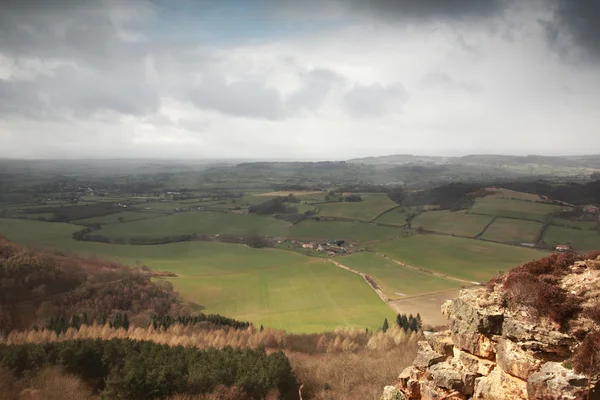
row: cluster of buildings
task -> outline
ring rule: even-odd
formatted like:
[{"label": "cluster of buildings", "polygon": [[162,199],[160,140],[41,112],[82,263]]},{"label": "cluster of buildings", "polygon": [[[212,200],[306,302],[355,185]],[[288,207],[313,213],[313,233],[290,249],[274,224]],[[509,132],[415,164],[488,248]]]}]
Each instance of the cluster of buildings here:
[{"label": "cluster of buildings", "polygon": [[593,214],[598,214],[599,212],[599,208],[596,206],[592,205],[588,205],[583,208],[584,213]]},{"label": "cluster of buildings", "polygon": [[307,249],[313,250],[321,252],[326,252],[327,254],[332,256],[348,254],[352,253],[352,249],[345,246],[345,242],[342,240],[331,242],[317,242],[315,241],[307,243],[302,243],[302,248]]}]

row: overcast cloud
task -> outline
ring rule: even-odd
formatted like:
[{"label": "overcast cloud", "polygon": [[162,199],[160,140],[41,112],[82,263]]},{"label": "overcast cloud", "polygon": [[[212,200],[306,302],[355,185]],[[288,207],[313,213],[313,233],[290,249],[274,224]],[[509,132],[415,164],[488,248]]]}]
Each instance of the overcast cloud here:
[{"label": "overcast cloud", "polygon": [[537,154],[600,154],[600,3],[593,0],[312,0],[292,2],[270,0],[174,1],[10,0],[0,6],[0,157],[54,158],[127,157],[337,159],[398,153],[453,155],[476,153]]}]

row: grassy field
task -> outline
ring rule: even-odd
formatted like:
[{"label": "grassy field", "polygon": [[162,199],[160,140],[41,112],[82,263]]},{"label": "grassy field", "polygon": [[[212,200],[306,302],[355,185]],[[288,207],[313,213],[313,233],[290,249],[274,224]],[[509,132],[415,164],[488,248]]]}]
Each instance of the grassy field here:
[{"label": "grassy field", "polygon": [[376,250],[398,260],[403,261],[415,267],[423,268],[450,276],[471,281],[483,282],[488,280],[500,271],[506,271],[524,262],[544,257],[546,253],[541,251],[463,238],[429,234],[427,235],[412,235],[408,237],[379,243],[375,246]]},{"label": "grassy field", "polygon": [[305,196],[323,194],[323,196],[325,192],[321,191],[279,191],[275,192],[261,193],[255,196],[259,196],[263,197],[266,196],[270,197],[277,196],[287,196],[290,194],[294,194],[292,195],[301,197]]},{"label": "grassy field", "polygon": [[404,226],[406,223],[406,219],[410,212],[403,208],[395,208],[381,215],[375,222],[385,224],[395,225],[400,226]]},{"label": "grassy field", "polygon": [[222,234],[245,235],[274,236],[296,238],[304,238],[341,239],[363,241],[391,238],[399,235],[397,229],[361,223],[306,220],[296,225],[271,218],[252,215],[238,215],[230,213],[204,212],[184,212],[156,218],[108,225],[94,233],[110,238],[154,238],[196,233],[197,234]]},{"label": "grassy field", "polygon": [[385,211],[397,206],[386,194],[376,193],[372,194],[361,194],[362,201],[358,202],[345,202],[321,204],[319,206],[320,211],[318,216],[329,217],[345,218],[363,221],[371,221]]},{"label": "grassy field", "polygon": [[553,224],[571,228],[587,230],[596,230],[598,226],[598,221],[584,221],[572,220],[560,218],[552,218],[547,221]]},{"label": "grassy field", "polygon": [[565,209],[565,207],[551,204],[540,203],[491,197],[477,199],[470,211],[468,212],[483,214],[508,217],[530,219],[541,221],[545,221],[551,218],[548,216],[553,212]]},{"label": "grassy field", "polygon": [[353,269],[364,273],[371,276],[389,298],[394,299],[400,299],[406,296],[409,296],[440,291],[458,287],[461,285],[458,282],[436,277],[430,274],[401,266],[374,253],[370,252],[362,252],[335,259],[340,263]]},{"label": "grassy field", "polygon": [[475,236],[481,232],[486,225],[490,222],[493,217],[489,216],[467,214],[463,211],[452,212],[446,210],[425,212],[412,219],[412,226],[416,228],[421,227],[426,230],[444,233],[466,236]]},{"label": "grassy field", "polygon": [[153,218],[165,215],[161,213],[142,211],[126,211],[121,213],[110,214],[102,217],[98,217],[82,219],[76,220],[77,224],[89,224],[96,223],[103,224],[120,223],[122,218],[124,222],[134,221],[139,220]]},{"label": "grassy field", "polygon": [[393,318],[394,314],[378,297],[362,278],[332,265],[325,260],[307,257],[297,253],[273,249],[252,249],[244,246],[209,242],[194,242],[178,243],[156,246],[138,246],[116,245],[73,241],[69,235],[80,227],[68,224],[55,224],[32,221],[0,219],[0,233],[13,241],[42,248],[73,251],[85,255],[96,255],[117,260],[132,266],[145,264],[156,270],[166,270],[176,272],[180,277],[169,279],[180,293],[188,300],[205,307],[204,312],[221,314],[295,332],[316,332],[333,329],[337,326],[380,327],[384,318]]},{"label": "grassy field", "polygon": [[600,250],[600,232],[596,230],[579,230],[562,227],[550,226],[546,230],[542,239],[545,243],[550,244],[555,243],[568,245],[572,247],[576,250],[585,251],[591,251]]},{"label": "grassy field", "polygon": [[501,242],[517,244],[522,243],[535,243],[539,233],[540,233],[543,226],[542,223],[537,222],[504,218],[497,218],[489,228],[487,229],[482,238]]}]

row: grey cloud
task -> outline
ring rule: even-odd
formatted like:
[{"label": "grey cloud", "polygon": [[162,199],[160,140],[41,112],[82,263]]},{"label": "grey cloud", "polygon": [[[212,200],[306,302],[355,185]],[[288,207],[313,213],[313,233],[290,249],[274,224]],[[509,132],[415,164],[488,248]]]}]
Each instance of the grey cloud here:
[{"label": "grey cloud", "polygon": [[224,114],[242,117],[259,118],[274,120],[281,118],[283,111],[283,102],[280,93],[275,89],[271,88],[260,82],[251,80],[244,80],[227,84],[223,78],[219,77],[212,77],[203,79],[202,83],[194,87],[189,94],[189,99],[197,108],[213,110]]},{"label": "grey cloud", "polygon": [[25,116],[31,118],[55,118],[60,115],[68,114],[80,117],[89,117],[98,112],[111,111],[128,115],[145,115],[156,112],[159,104],[158,92],[135,76],[136,70],[126,70],[112,71],[114,74],[102,74],[97,71],[89,72],[78,71],[68,66],[62,66],[55,69],[52,76],[40,76],[35,80],[31,81],[21,80],[0,80],[0,110],[4,116]]},{"label": "grey cloud", "polygon": [[360,116],[376,116],[384,114],[388,112],[400,112],[402,107],[408,99],[408,95],[404,87],[401,83],[396,83],[388,86],[384,86],[380,84],[364,85],[356,85],[343,97],[343,105],[350,114]]},{"label": "grey cloud", "polygon": [[422,84],[426,87],[440,88],[448,90],[460,90],[465,91],[469,93],[475,94],[483,92],[483,87],[479,84],[475,82],[470,82],[458,81],[454,79],[447,74],[443,73],[432,73],[425,75],[421,81]]},{"label": "grey cloud", "polygon": [[563,53],[569,53],[570,41],[579,47],[594,58],[600,58],[600,2],[593,0],[548,0],[549,4],[554,5],[554,15],[552,20],[545,22],[549,40],[556,50]]},{"label": "grey cloud", "polygon": [[302,75],[302,87],[288,97],[286,103],[290,110],[316,110],[322,103],[336,85],[341,85],[346,82],[345,78],[330,70],[326,69],[314,69]]},{"label": "grey cloud", "polygon": [[485,17],[493,15],[497,12],[502,10],[506,3],[504,0],[421,0],[417,1],[411,0],[373,0],[366,2],[358,0],[354,0],[349,3],[358,10],[369,11],[388,18],[401,18],[406,17],[429,18],[455,18],[478,17]]}]

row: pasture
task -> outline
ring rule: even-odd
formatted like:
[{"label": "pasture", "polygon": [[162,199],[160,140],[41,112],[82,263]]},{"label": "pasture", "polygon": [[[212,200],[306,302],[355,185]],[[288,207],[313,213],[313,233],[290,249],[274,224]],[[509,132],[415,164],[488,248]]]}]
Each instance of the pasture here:
[{"label": "pasture", "polygon": [[361,252],[341,257],[334,259],[338,262],[357,271],[362,272],[372,277],[386,295],[391,299],[401,299],[405,297],[446,290],[461,286],[458,282],[434,276],[425,272],[416,270],[399,265],[372,252]]},{"label": "pasture", "polygon": [[311,195],[322,194],[325,192],[319,191],[295,191],[291,190],[293,191],[280,191],[264,193],[256,194],[255,196],[263,197],[265,196],[272,197],[283,196],[281,197],[288,196],[290,193],[294,196],[304,196]]},{"label": "pasture", "polygon": [[187,234],[223,234],[257,236],[285,237],[300,239],[343,239],[353,241],[366,241],[391,238],[399,236],[399,230],[393,228],[377,226],[373,224],[366,224],[349,222],[305,220],[296,225],[277,219],[252,215],[241,215],[230,213],[208,212],[183,212],[156,218],[107,225],[93,234],[111,238],[123,239],[132,238],[159,238]]},{"label": "pasture", "polygon": [[502,271],[506,271],[523,263],[546,256],[547,252],[464,238],[429,234],[424,235],[412,235],[404,238],[378,243],[374,246],[375,250],[412,266],[425,269],[446,275],[470,281],[485,282]]},{"label": "pasture", "polygon": [[542,223],[538,222],[505,218],[497,218],[482,236],[482,238],[499,242],[516,244],[523,243],[536,243],[543,226]]},{"label": "pasture", "polygon": [[343,270],[322,259],[307,257],[298,253],[274,249],[252,249],[246,246],[208,242],[190,242],[148,246],[115,245],[74,241],[69,235],[80,227],[69,224],[49,223],[20,220],[0,219],[0,234],[16,242],[47,249],[77,252],[84,255],[105,257],[133,266],[148,265],[151,269],[173,271],[181,276],[168,279],[182,295],[187,300],[204,307],[204,312],[217,313],[271,327],[284,329],[294,332],[319,332],[341,326],[368,327],[372,329],[380,327],[384,318],[395,318],[392,310],[385,305],[361,277]]},{"label": "pasture", "polygon": [[412,220],[412,224],[413,228],[421,227],[426,230],[443,233],[465,236],[477,236],[494,217],[482,215],[467,214],[463,211],[452,212],[445,210],[439,211],[431,211],[420,214]]},{"label": "pasture", "polygon": [[518,200],[490,197],[478,198],[468,212],[470,213],[483,214],[495,216],[528,219],[540,221],[545,221],[552,218],[548,215],[554,212],[566,209],[568,207],[551,204]]},{"label": "pasture", "polygon": [[318,204],[319,212],[318,216],[327,217],[342,218],[363,221],[372,221],[385,211],[398,206],[395,202],[393,202],[386,194],[376,193],[371,194],[361,194],[362,201],[358,202],[341,202]]},{"label": "pasture", "polygon": [[96,217],[76,220],[76,224],[107,224],[118,223],[154,218],[159,217],[165,215],[161,213],[141,211],[126,211],[100,217]]},{"label": "pasture", "polygon": [[542,240],[548,244],[563,244],[568,245],[574,249],[580,251],[593,251],[600,250],[600,231],[596,230],[579,230],[556,226],[549,226],[544,233]]},{"label": "pasture", "polygon": [[406,223],[406,218],[410,215],[410,211],[402,207],[398,207],[400,208],[395,208],[388,211],[383,214],[377,218],[375,222],[385,224],[400,226],[404,226]]}]

